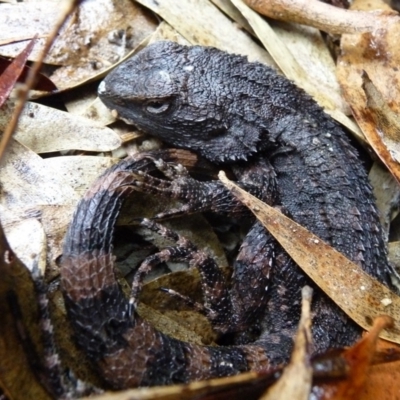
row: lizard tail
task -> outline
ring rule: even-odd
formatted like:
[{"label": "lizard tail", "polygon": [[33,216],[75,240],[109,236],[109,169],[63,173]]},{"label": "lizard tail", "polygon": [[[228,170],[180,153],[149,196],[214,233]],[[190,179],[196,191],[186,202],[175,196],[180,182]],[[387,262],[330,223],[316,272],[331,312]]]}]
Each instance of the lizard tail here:
[{"label": "lizard tail", "polygon": [[[270,366],[264,348],[256,345],[223,347],[199,346],[174,339],[158,331],[135,313],[130,316],[128,300],[124,295],[115,277],[112,240],[114,228],[124,200],[134,191],[131,171],[143,170],[147,172],[154,168],[154,163],[144,153],[122,161],[105,172],[90,189],[79,203],[65,238],[61,268],[61,284],[69,319],[73,327],[77,343],[85,352],[107,384],[116,389],[141,386],[161,385],[193,381],[231,375],[250,370],[266,370]],[[170,150],[162,153],[164,158],[176,159],[179,152],[175,153]],[[160,151],[151,157],[160,157]]]}]

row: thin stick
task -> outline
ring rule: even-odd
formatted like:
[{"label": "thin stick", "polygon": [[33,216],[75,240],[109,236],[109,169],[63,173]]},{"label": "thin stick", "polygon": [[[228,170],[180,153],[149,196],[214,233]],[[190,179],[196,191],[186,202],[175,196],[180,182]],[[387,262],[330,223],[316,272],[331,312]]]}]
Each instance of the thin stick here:
[{"label": "thin stick", "polygon": [[381,28],[385,28],[390,23],[398,23],[398,16],[396,12],[379,10],[371,11],[347,10],[335,7],[316,0],[243,0],[247,5],[262,14],[274,19],[285,21],[289,21],[312,26],[326,32],[333,34],[371,32]]},{"label": "thin stick", "polygon": [[71,0],[65,3],[65,8],[59,20],[54,27],[53,30],[48,37],[41,53],[38,59],[33,65],[32,69],[30,70],[25,83],[19,91],[16,106],[10,121],[7,126],[3,134],[0,144],[0,166],[4,161],[4,157],[10,140],[18,125],[18,121],[29,95],[29,91],[32,89],[36,82],[37,76],[42,66],[45,57],[53,44],[58,33],[76,7],[80,2],[80,0]]}]

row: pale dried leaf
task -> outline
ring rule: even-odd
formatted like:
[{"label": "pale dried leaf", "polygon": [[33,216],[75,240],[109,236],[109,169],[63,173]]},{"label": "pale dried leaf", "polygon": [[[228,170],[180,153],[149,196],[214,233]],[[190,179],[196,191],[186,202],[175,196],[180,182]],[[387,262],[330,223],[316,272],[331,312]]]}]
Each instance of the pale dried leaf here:
[{"label": "pale dried leaf", "polygon": [[190,45],[190,42],[177,32],[174,28],[164,21],[159,24],[159,25],[156,31],[153,33],[149,39],[149,44],[160,40],[171,40],[183,45]]},{"label": "pale dried leaf", "polygon": [[[157,25],[153,17],[134,2],[127,0],[87,0],[81,2],[77,10],[58,36],[50,52],[45,59],[46,63],[62,66],[53,73],[51,79],[59,89],[71,88],[99,76],[133,49],[147,36],[153,32]],[[14,5],[3,5],[0,15],[0,43],[15,42],[7,45],[0,46],[0,54],[11,57],[15,56],[26,43],[26,39],[32,37],[37,32],[40,37],[47,36],[51,30],[61,11],[59,3],[53,1],[43,0],[39,2],[25,2]],[[30,59],[36,60],[44,44],[44,40],[40,39]]]},{"label": "pale dried leaf", "polygon": [[0,16],[0,54],[4,56],[15,57],[26,45],[26,41],[32,39],[37,33],[40,39],[28,59],[35,60],[38,56],[47,36],[48,36],[60,14],[59,6],[56,2],[43,0],[39,3],[30,3],[4,4],[0,5],[1,9]]},{"label": "pale dried leaf", "polygon": [[253,29],[246,19],[238,9],[232,4],[231,0],[210,0],[234,21],[236,21],[239,25],[245,29],[254,36],[256,36],[255,31],[254,33]]},{"label": "pale dried leaf", "polygon": [[17,255],[18,257],[29,270],[32,271],[33,266],[37,265],[44,276],[46,265],[47,247],[46,237],[41,223],[36,219],[31,218],[12,225],[4,226],[4,231],[10,246]]},{"label": "pale dried leaf", "polygon": [[72,203],[75,204],[77,200],[77,196],[75,192],[50,170],[46,168],[43,159],[16,141],[12,141],[5,156],[4,164],[0,170],[0,180],[2,183],[2,195],[0,199],[0,203],[3,207],[11,209],[15,208],[18,209],[32,207],[39,205],[56,205]]},{"label": "pale dried leaf", "polygon": [[83,196],[84,194],[98,177],[107,169],[113,165],[119,160],[108,157],[86,156],[66,156],[62,157],[56,157],[44,159],[43,165],[54,174],[60,178],[60,180],[66,184],[74,190],[79,198]]},{"label": "pale dried leaf", "polygon": [[[50,262],[50,267],[55,269],[55,259],[60,253],[61,241],[65,234],[66,227],[72,215],[72,211],[76,204],[79,197],[69,184],[71,177],[67,177],[50,169],[43,159],[16,141],[12,140],[7,152],[4,162],[4,166],[0,169],[0,179],[2,183],[2,195],[0,199],[0,218],[7,233],[13,232],[13,236],[20,241],[18,248],[13,239],[13,244],[18,255],[28,265],[32,265],[32,258],[38,256],[39,265],[42,268],[46,258],[46,241],[42,233],[43,228],[47,238],[49,253],[47,258]],[[46,205],[54,207],[50,213],[45,212]],[[57,233],[61,228],[61,233]],[[55,251],[57,255],[53,256]]]},{"label": "pale dried leaf", "polygon": [[[49,107],[34,103],[28,102],[24,109],[16,132],[14,138],[33,151],[37,153],[42,153],[74,149],[80,150],[100,152],[105,151],[111,151],[119,147],[121,142],[118,136],[112,130],[85,118],[72,115],[68,113]],[[14,107],[9,101],[0,111],[0,130],[4,129],[11,117]]]},{"label": "pale dried leaf", "polygon": [[232,182],[221,172],[219,176],[224,185],[241,201],[250,209],[282,246],[291,257],[303,270],[345,313],[364,329],[369,330],[374,319],[382,315],[388,315],[396,321],[394,327],[383,331],[380,337],[400,344],[400,327],[397,318],[400,313],[400,297],[391,292],[388,288],[364,272],[360,267],[349,260],[339,252],[331,247],[319,238],[275,209],[269,206],[247,193]]},{"label": "pale dried leaf", "polygon": [[138,0],[139,3],[149,8],[159,15],[186,39],[191,43],[200,45],[211,46],[233,53],[247,55],[251,61],[259,61],[269,65],[274,65],[274,63],[266,51],[259,46],[247,35],[242,31],[214,6],[208,0],[181,0],[177,2],[174,0],[158,0],[157,2],[150,0]]}]

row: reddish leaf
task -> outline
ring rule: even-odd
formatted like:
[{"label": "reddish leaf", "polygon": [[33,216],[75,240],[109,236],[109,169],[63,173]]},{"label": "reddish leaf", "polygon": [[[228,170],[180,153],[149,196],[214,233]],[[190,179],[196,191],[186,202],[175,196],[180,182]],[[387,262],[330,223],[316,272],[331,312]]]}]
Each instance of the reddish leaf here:
[{"label": "reddish leaf", "polygon": [[19,54],[0,76],[0,107],[4,104],[8,97],[18,78],[21,74],[26,63],[28,57],[32,50],[35,43],[36,35],[28,44],[26,48]]},{"label": "reddish leaf", "polygon": [[[46,76],[39,73],[36,85],[34,87],[35,90],[50,92],[57,90],[56,85]],[[0,56],[0,77],[4,71],[12,64],[13,60],[10,60],[4,57]],[[20,75],[17,80],[19,82],[24,82],[28,74],[31,69],[29,66],[25,65]]]}]

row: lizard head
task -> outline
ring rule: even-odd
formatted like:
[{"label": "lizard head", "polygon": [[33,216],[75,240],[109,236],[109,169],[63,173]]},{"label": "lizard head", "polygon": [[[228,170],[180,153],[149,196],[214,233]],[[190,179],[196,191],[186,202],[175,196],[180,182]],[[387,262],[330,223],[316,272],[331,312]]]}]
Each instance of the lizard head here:
[{"label": "lizard head", "polygon": [[213,48],[183,46],[173,42],[161,41],[147,47],[112,71],[99,86],[99,96],[106,106],[117,112],[120,118],[135,125],[143,131],[159,138],[171,145],[196,151],[209,160],[218,163],[244,160],[257,151],[257,145],[260,139],[260,135],[256,125],[242,119],[243,113],[234,109],[238,103],[235,98],[235,90],[232,84],[232,64],[244,63],[245,58],[238,56],[232,56]]}]

